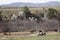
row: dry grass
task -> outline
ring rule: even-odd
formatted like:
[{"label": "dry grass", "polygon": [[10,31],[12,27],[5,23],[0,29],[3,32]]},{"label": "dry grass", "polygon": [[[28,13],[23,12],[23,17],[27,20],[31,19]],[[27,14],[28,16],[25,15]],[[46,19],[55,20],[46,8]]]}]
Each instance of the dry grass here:
[{"label": "dry grass", "polygon": [[0,40],[60,40],[60,34],[53,34],[55,35],[51,35],[39,36],[13,36],[9,37],[11,36],[7,37],[9,36],[0,38]]}]

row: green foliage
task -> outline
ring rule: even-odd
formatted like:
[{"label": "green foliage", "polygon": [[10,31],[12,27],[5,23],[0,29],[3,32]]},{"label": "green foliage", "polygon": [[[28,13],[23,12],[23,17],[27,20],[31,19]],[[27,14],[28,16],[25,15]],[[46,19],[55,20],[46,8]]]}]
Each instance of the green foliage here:
[{"label": "green foliage", "polygon": [[26,5],[23,9],[24,13],[27,19],[29,16],[31,16],[31,13],[28,7]]},{"label": "green foliage", "polygon": [[51,8],[49,8],[48,11],[47,17],[50,19],[55,17],[57,12],[55,9]]},{"label": "green foliage", "polygon": [[1,10],[0,13],[0,21],[2,21],[2,16],[3,18],[2,12]]}]

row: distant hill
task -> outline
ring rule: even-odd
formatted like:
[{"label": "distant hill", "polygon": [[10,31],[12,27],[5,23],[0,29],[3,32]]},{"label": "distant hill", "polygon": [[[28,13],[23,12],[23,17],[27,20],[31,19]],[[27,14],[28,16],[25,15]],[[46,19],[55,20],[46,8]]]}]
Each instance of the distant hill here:
[{"label": "distant hill", "polygon": [[0,5],[0,6],[4,6],[15,7],[22,7],[26,6],[31,7],[55,7],[60,6],[60,2],[56,1],[49,1],[51,2],[41,3],[29,3],[19,2],[8,4]]}]

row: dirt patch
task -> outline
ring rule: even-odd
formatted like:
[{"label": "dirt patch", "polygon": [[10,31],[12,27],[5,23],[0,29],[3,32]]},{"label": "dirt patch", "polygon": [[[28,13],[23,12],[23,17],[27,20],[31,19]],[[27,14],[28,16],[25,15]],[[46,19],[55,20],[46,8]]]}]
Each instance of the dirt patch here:
[{"label": "dirt patch", "polygon": [[[21,37],[26,36],[37,36],[39,34],[27,32],[12,32],[10,36],[14,36],[13,37],[17,36]],[[47,32],[46,35],[49,35],[60,34],[59,32]],[[7,36],[8,37],[10,35],[3,35],[3,33],[0,33],[0,39],[2,37],[6,37]]]},{"label": "dirt patch", "polygon": [[47,35],[50,35],[59,34],[59,32],[47,32]]}]

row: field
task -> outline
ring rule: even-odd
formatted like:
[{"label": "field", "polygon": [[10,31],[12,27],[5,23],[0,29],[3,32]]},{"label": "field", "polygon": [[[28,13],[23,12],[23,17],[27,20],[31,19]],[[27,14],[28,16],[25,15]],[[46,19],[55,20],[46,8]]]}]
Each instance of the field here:
[{"label": "field", "polygon": [[[27,33],[23,32],[25,33],[21,32],[22,33],[18,32],[18,33],[15,32],[10,34],[13,34],[9,36],[10,35],[2,35],[0,32],[0,40],[60,40],[60,33],[51,32],[47,33],[47,35],[36,36],[36,34],[30,34],[28,31]],[[2,14],[5,18],[5,16],[10,17],[11,14],[20,15],[17,13],[20,13],[18,12],[22,10],[3,10]],[[37,13],[35,12],[36,10],[36,9],[40,12],[41,11],[42,13],[43,9],[42,9],[37,8],[39,9],[35,8],[33,11],[32,9],[34,8],[30,9],[32,12],[33,13]],[[60,12],[60,8],[54,8],[59,12]]]},{"label": "field", "polygon": [[60,34],[47,34],[49,35],[37,36],[30,36],[22,35],[24,36],[19,35],[15,35],[11,36],[0,37],[0,40],[60,40]]}]

